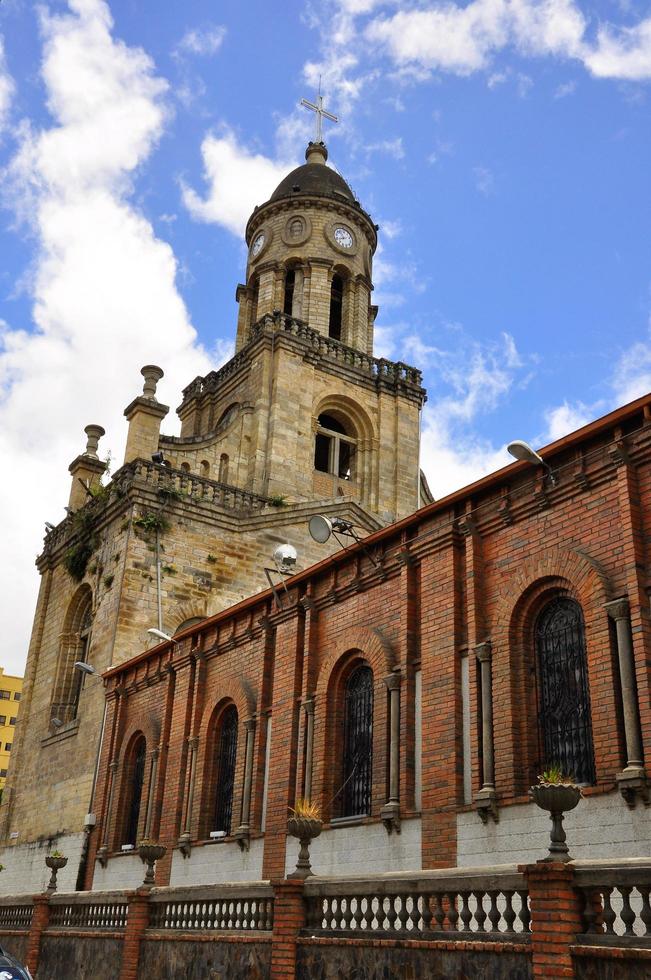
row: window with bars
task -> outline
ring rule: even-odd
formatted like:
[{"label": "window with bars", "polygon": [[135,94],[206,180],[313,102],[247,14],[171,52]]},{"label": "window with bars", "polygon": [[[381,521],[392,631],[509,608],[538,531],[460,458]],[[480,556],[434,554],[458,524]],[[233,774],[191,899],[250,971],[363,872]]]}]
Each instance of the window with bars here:
[{"label": "window with bars", "polygon": [[357,816],[369,814],[371,809],[372,791],[372,747],[373,725],[373,674],[371,668],[362,664],[352,672],[345,686],[344,693],[344,739],[343,774],[340,816]]},{"label": "window with bars", "polygon": [[127,773],[126,822],[124,838],[122,843],[136,846],[137,840],[145,772],[146,756],[146,740],[142,735],[132,747]]},{"label": "window with bars", "polygon": [[535,627],[536,655],[539,685],[539,711],[543,757],[540,767],[559,766],[565,775],[572,777],[577,783],[590,784],[595,782],[595,770],[583,616],[579,603],[568,597],[560,596],[548,603],[539,614]]},{"label": "window with bars", "polygon": [[223,711],[217,727],[215,742],[215,757],[214,761],[215,783],[215,794],[213,831],[221,831],[230,834],[231,829],[237,747],[238,723],[238,717],[237,710],[234,705],[230,705]]}]

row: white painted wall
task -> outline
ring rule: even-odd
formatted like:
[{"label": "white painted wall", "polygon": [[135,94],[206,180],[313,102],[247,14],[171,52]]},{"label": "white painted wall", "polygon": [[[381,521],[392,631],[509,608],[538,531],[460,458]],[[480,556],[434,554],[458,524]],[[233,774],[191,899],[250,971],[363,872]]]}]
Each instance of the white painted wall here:
[{"label": "white painted wall", "polygon": [[68,865],[58,873],[58,890],[63,891],[74,891],[77,877],[84,835],[80,833],[56,838],[53,842],[44,841],[6,847],[0,853],[0,863],[5,867],[0,876],[0,895],[36,894],[45,891],[51,873],[45,864],[45,858],[51,850],[60,850],[68,859]]},{"label": "white painted wall", "polygon": [[170,885],[177,886],[260,880],[262,876],[262,867],[264,840],[260,838],[250,841],[250,850],[242,852],[235,841],[219,841],[193,848],[189,857],[185,859],[179,850],[174,851],[171,870]]},{"label": "white painted wall", "polygon": [[[313,841],[310,847],[310,857],[313,873],[330,876],[421,870],[422,866],[421,851],[421,818],[402,821],[401,833],[389,835],[382,824],[341,826],[323,831],[321,835]],[[298,859],[299,843],[295,838],[287,837],[286,874],[294,871]]]},{"label": "white painted wall", "polygon": [[[576,809],[565,815],[564,824],[571,856],[577,859],[627,858],[651,855],[651,810],[639,802],[635,809],[630,810],[618,793],[581,799]],[[500,808],[500,817],[498,825],[490,821],[484,826],[476,813],[462,813],[457,816],[458,850],[457,865],[463,867],[507,863],[524,863],[539,860],[547,854],[551,824],[548,814],[531,803]]]},{"label": "white painted wall", "polygon": [[107,866],[105,869],[96,861],[92,887],[94,891],[132,889],[142,885],[146,871],[146,867],[137,853],[129,853],[122,854],[109,858]]}]

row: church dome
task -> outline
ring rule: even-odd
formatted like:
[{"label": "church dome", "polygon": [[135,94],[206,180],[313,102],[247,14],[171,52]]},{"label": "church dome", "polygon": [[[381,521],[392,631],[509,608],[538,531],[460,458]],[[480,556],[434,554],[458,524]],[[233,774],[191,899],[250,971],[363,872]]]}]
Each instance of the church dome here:
[{"label": "church dome", "polygon": [[327,150],[324,143],[310,143],[307,148],[306,155],[307,162],[289,173],[280,183],[270,197],[271,202],[296,195],[323,196],[355,203],[355,199],[352,191],[344,179],[334,170],[325,164],[327,157]]}]

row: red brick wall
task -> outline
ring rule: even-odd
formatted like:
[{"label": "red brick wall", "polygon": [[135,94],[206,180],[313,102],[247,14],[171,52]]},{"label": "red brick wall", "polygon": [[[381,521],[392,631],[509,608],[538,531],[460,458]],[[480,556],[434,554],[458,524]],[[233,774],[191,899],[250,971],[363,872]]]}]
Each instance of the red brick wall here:
[{"label": "red brick wall", "polygon": [[108,762],[117,761],[114,810],[124,791],[124,753],[131,734],[142,729],[150,745],[161,744],[154,830],[170,850],[159,872],[163,884],[179,834],[187,783],[188,738],[199,739],[191,831],[195,840],[207,831],[201,813],[209,803],[210,720],[217,705],[226,699],[236,704],[240,726],[232,828],[238,824],[244,773],[245,719],[256,716],[251,805],[251,832],[260,832],[267,714],[273,718],[263,876],[284,874],[286,812],[304,785],[306,698],[316,697],[312,791],[328,820],[341,773],[341,684],[347,668],[361,658],[374,672],[373,807],[369,819],[377,821],[387,797],[388,752],[386,675],[399,671],[401,722],[400,784],[402,817],[414,813],[414,670],[421,668],[423,737],[422,838],[424,868],[456,864],[456,813],[464,805],[461,730],[461,656],[470,655],[471,755],[473,794],[481,787],[481,745],[475,646],[491,640],[496,784],[501,806],[522,798],[543,762],[539,743],[532,630],[536,614],[547,599],[558,592],[573,596],[583,609],[598,787],[612,790],[616,773],[624,764],[614,643],[604,603],[623,594],[629,597],[644,744],[651,753],[648,525],[651,508],[651,427],[637,409],[559,446],[549,458],[559,478],[555,488],[543,483],[534,468],[518,464],[469,492],[430,506],[369,540],[373,561],[359,548],[334,557],[292,581],[281,610],[267,593],[253,598],[199,626],[193,636],[135,659],[109,674],[109,692],[121,690],[117,712],[110,702],[99,776],[100,827],[95,835],[95,849],[105,821],[117,819],[106,812]]}]

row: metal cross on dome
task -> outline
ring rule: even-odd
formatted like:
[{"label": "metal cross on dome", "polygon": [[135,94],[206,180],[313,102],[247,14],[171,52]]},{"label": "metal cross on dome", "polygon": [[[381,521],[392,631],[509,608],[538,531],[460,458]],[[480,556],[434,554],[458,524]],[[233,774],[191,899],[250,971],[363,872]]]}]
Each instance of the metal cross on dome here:
[{"label": "metal cross on dome", "polygon": [[321,94],[319,83],[319,92],[316,100],[316,104],[312,103],[305,99],[301,99],[300,104],[310,110],[316,113],[316,138],[315,142],[319,143],[323,143],[322,120],[325,118],[333,122],[338,123],[338,117],[330,113],[323,108],[323,97]]}]

